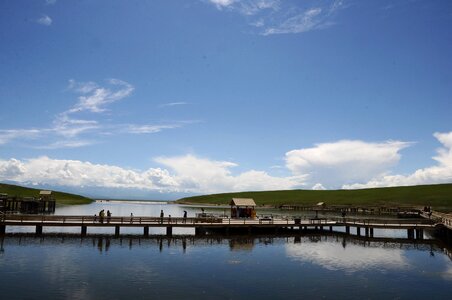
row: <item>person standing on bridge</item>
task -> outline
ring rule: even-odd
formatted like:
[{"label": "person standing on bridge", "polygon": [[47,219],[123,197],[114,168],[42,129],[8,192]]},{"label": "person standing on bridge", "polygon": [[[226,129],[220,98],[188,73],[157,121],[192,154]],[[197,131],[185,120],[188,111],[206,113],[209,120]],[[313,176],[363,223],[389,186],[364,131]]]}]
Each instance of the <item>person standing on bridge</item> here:
[{"label": "person standing on bridge", "polygon": [[110,223],[111,215],[111,213],[108,209],[107,211],[107,223]]},{"label": "person standing on bridge", "polygon": [[187,212],[188,211],[184,210],[183,219],[183,223],[186,223],[187,216]]},{"label": "person standing on bridge", "polygon": [[105,214],[104,209],[102,209],[99,213],[99,219],[100,223],[103,223],[103,218],[104,220]]}]

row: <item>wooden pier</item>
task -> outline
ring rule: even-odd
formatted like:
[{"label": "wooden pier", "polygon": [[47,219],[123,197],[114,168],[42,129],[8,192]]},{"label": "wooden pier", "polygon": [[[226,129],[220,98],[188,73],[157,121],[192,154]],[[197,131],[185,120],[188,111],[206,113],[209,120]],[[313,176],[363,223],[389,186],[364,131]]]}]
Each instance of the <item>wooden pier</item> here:
[{"label": "wooden pier", "polygon": [[56,202],[52,195],[51,191],[41,191],[38,197],[25,197],[9,196],[6,194],[0,194],[0,212],[8,213],[12,212],[31,213],[37,214],[40,213],[54,213],[56,206]]},{"label": "wooden pier", "polygon": [[167,236],[173,236],[173,228],[195,228],[195,235],[220,234],[247,234],[251,235],[269,233],[275,234],[304,232],[305,231],[333,232],[341,230],[347,234],[366,237],[374,237],[374,229],[396,229],[406,231],[407,239],[423,239],[425,230],[434,229],[445,226],[430,219],[354,219],[350,218],[306,219],[297,218],[275,219],[253,219],[209,218],[165,218],[140,216],[128,217],[117,217],[81,216],[2,214],[0,218],[0,234],[6,234],[6,227],[27,226],[35,227],[35,233],[38,235],[42,234],[45,227],[80,227],[80,235],[84,236],[88,234],[88,229],[95,228],[114,228],[114,235],[119,236],[122,228],[142,228],[143,236],[149,236],[149,228],[165,228]]}]

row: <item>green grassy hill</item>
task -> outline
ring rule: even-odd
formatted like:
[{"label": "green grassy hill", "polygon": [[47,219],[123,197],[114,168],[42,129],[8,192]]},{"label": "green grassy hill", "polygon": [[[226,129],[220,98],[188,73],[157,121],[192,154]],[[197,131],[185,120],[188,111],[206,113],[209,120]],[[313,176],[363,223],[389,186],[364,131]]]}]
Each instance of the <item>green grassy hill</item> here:
[{"label": "green grassy hill", "polygon": [[[0,193],[5,193],[10,196],[27,197],[38,197],[41,189],[37,189],[24,187],[15,185],[0,183]],[[53,191],[53,195],[56,201],[57,205],[68,205],[87,204],[91,203],[93,200],[89,198],[78,195],[66,193],[61,192]]]},{"label": "green grassy hill", "polygon": [[325,190],[321,191],[307,190],[291,190],[252,192],[229,193],[217,194],[182,198],[177,201],[178,203],[209,204],[229,204],[232,197],[243,198],[253,198],[257,205],[268,205],[277,206],[285,204],[306,205],[312,205],[320,202],[324,202],[328,205],[347,205],[368,206],[375,205],[398,206],[412,206],[416,205],[425,206],[431,206],[435,209],[440,210],[452,211],[452,184],[440,184],[436,185],[429,185],[367,189],[351,190]]}]

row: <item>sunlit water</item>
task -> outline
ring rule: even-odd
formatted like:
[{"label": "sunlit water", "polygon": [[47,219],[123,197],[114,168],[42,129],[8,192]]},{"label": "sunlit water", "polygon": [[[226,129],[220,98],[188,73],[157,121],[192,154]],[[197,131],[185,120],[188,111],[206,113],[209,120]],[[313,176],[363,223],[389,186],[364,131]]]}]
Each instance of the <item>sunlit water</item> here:
[{"label": "sunlit water", "polygon": [[[0,290],[2,299],[299,299],[449,299],[452,291],[452,262],[443,246],[431,240],[414,243],[387,242],[358,240],[351,237],[314,235],[285,237],[263,237],[197,238],[186,234],[170,238],[159,236],[143,238],[133,233],[119,238],[106,235],[89,235],[84,238],[75,236],[47,235],[36,237],[32,235],[8,235],[1,240],[0,259]],[[113,215],[158,215],[162,208],[166,214],[181,216],[184,209],[192,216],[200,209],[161,204],[97,203],[85,206],[67,207],[58,210],[56,214],[94,214],[103,209],[112,211]]]}]

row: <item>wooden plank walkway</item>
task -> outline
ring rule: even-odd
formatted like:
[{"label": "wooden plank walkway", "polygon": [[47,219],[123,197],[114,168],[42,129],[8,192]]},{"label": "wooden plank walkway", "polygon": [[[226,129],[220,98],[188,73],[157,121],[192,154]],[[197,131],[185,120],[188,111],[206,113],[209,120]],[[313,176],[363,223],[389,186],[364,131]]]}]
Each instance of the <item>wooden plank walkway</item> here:
[{"label": "wooden plank walkway", "polygon": [[11,215],[0,215],[0,234],[5,234],[7,226],[36,226],[36,234],[42,234],[44,227],[81,227],[81,235],[87,235],[87,227],[115,227],[115,235],[120,235],[120,227],[141,227],[145,236],[149,235],[149,228],[166,228],[166,234],[171,237],[173,228],[195,228],[196,235],[201,235],[208,231],[222,231],[228,234],[230,230],[242,230],[252,234],[253,231],[268,230],[276,233],[280,230],[328,230],[333,232],[333,228],[342,227],[350,235],[350,228],[356,228],[357,235],[361,236],[361,229],[365,230],[362,235],[373,237],[373,229],[398,229],[407,230],[407,238],[422,238],[424,229],[434,229],[438,224],[428,219],[362,219],[342,218],[314,219],[289,218],[283,219],[255,219],[207,218],[165,218],[141,216],[125,217],[118,216],[101,218],[97,216],[39,215],[9,214]]}]

